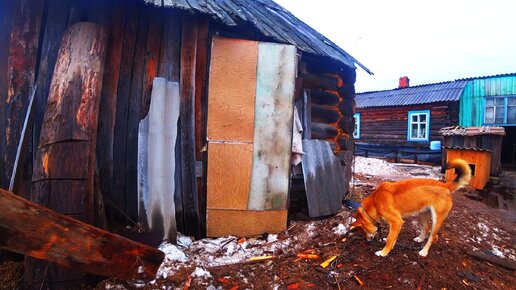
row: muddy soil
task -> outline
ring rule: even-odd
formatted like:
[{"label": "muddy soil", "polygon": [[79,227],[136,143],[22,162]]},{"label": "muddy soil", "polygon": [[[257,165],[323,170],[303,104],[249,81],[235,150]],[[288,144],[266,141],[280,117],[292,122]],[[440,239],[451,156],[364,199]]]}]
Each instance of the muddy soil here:
[{"label": "muddy soil", "polygon": [[[266,235],[254,239],[263,241],[261,245],[272,244],[260,255],[270,255],[274,258],[257,262],[249,262],[247,258],[235,263],[220,265],[202,263],[195,259],[205,254],[205,262],[223,255],[236,245],[237,236],[229,243],[216,244],[219,249],[211,254],[199,248],[186,250],[191,258],[188,262],[171,260],[167,265],[169,272],[152,281],[122,281],[108,278],[97,285],[97,289],[316,289],[514,289],[516,278],[514,270],[469,256],[468,252],[475,251],[499,257],[510,263],[516,261],[516,212],[491,208],[479,201],[479,192],[469,189],[462,189],[454,193],[454,205],[440,232],[439,239],[431,248],[428,256],[424,258],[417,255],[422,246],[412,240],[419,234],[416,217],[406,219],[397,243],[392,252],[385,258],[375,256],[375,252],[383,247],[388,228],[383,224],[378,237],[369,243],[358,233],[347,232],[353,211],[344,207],[337,215],[319,219],[310,219],[301,213],[293,213],[290,218],[288,230],[278,234],[271,243]],[[358,200],[371,193],[379,183],[389,178],[358,173],[353,180],[352,192],[348,197]],[[13,289],[21,278],[21,269],[14,264],[0,266],[0,289]],[[299,258],[297,254],[307,250],[320,257],[316,259]],[[337,256],[325,269],[319,265],[332,256]],[[413,168],[398,169],[413,172]],[[252,243],[245,251],[252,251]],[[283,246],[274,247],[275,243]]]}]

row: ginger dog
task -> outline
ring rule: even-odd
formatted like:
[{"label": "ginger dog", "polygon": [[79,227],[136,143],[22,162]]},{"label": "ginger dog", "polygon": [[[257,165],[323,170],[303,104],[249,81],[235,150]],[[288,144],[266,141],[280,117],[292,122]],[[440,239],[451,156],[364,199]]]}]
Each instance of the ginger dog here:
[{"label": "ginger dog", "polygon": [[[452,206],[452,198],[451,193],[468,184],[471,178],[471,171],[467,162],[461,159],[456,159],[447,163],[446,169],[454,168],[457,176],[454,180],[446,183],[431,179],[420,179],[416,178],[404,180],[397,182],[384,182],[370,195],[362,201],[354,216],[356,220],[349,229],[362,228],[368,241],[374,237],[378,229],[375,224],[383,218],[389,225],[389,231],[385,247],[374,254],[383,257],[387,256],[394,246],[402,226],[404,222],[402,218],[420,213],[421,229],[421,234],[413,240],[421,243],[428,237],[426,244],[418,255],[426,257],[428,252]],[[429,225],[432,226],[428,234]],[[432,223],[428,224],[431,217]]]}]

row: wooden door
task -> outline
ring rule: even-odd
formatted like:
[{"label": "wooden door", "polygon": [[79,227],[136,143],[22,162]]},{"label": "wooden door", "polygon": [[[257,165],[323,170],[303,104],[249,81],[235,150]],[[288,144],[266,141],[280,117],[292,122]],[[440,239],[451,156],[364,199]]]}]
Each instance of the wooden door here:
[{"label": "wooden door", "polygon": [[277,232],[286,228],[287,208],[292,128],[294,86],[297,68],[296,47],[288,45],[215,37],[212,44],[209,84],[207,133],[208,141],[207,200],[207,236],[233,235],[246,236],[269,232]]}]

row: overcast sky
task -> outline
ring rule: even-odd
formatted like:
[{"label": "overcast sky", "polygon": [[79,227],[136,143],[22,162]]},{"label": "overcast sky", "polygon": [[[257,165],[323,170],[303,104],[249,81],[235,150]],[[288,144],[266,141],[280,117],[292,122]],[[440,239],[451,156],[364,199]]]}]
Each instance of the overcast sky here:
[{"label": "overcast sky", "polygon": [[490,75],[516,72],[516,0],[389,0],[274,0],[306,23],[323,34],[353,56],[373,72],[373,77],[358,67],[356,87],[357,92],[392,89],[397,87],[399,76],[409,76],[411,85],[423,84],[454,80],[459,78]]}]

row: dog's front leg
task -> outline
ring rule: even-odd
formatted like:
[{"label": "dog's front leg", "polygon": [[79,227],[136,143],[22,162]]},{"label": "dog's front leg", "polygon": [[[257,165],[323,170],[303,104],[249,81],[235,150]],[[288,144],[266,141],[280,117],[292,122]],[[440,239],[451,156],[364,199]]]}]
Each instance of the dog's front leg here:
[{"label": "dog's front leg", "polygon": [[377,256],[381,256],[383,257],[387,256],[394,246],[396,242],[402,226],[404,222],[403,221],[400,217],[395,217],[391,220],[386,220],[389,224],[389,235],[388,233],[386,244],[382,250],[375,253]]}]

